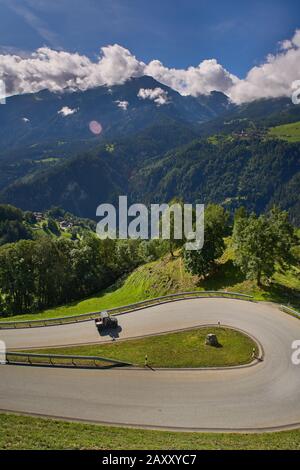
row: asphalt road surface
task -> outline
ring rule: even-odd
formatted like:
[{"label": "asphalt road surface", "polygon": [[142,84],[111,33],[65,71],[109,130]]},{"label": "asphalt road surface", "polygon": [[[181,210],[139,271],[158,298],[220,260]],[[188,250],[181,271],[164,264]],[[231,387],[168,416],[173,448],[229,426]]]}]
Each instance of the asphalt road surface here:
[{"label": "asphalt road surface", "polygon": [[[264,303],[255,303],[239,300],[209,298],[179,301],[148,308],[118,316],[121,330],[118,334],[121,339],[220,322],[225,325],[242,329],[257,339],[264,349],[264,360],[258,364],[250,367],[224,370],[153,370],[118,369],[104,370],[64,369],[41,367],[0,365],[0,409],[62,418],[115,424],[180,430],[243,431],[273,430],[288,427],[300,427],[300,367],[292,364],[292,342],[300,338],[300,320],[281,312],[275,305]],[[78,324],[19,330],[0,331],[0,340],[4,340],[10,349],[30,347],[53,346],[113,340],[108,336],[99,336],[93,321]]]}]

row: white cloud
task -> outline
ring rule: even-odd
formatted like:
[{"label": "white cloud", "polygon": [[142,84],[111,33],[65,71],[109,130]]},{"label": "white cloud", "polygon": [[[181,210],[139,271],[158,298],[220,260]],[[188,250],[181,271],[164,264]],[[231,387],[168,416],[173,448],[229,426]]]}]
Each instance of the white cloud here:
[{"label": "white cloud", "polygon": [[297,29],[295,32],[293,37],[291,41],[292,41],[292,45],[295,47],[300,48],[300,29]]},{"label": "white cloud", "polygon": [[230,96],[234,102],[238,103],[250,101],[262,98],[268,98],[286,96],[291,96],[292,90],[292,83],[296,80],[300,78],[300,30],[297,30],[291,40],[286,40],[281,43],[281,50],[275,55],[270,54],[262,65],[254,67],[250,70],[245,79],[239,81],[229,90]]},{"label": "white cloud", "polygon": [[58,114],[60,114],[65,117],[72,115],[78,111],[78,108],[72,108],[74,109],[67,107],[69,106],[65,106],[61,108],[58,112]]},{"label": "white cloud", "polygon": [[127,101],[122,101],[119,100],[115,101],[115,102],[119,108],[124,109],[122,110],[127,110],[128,106],[129,106],[129,102]]},{"label": "white cloud", "polygon": [[294,46],[293,45],[291,40],[282,40],[284,41],[280,41],[279,44],[281,50],[285,50],[289,49]]},{"label": "white cloud", "polygon": [[[117,84],[121,84],[133,77],[149,75],[165,85],[169,86],[183,95],[192,95],[207,94],[214,90],[225,92],[234,102],[240,103],[266,97],[291,96],[291,83],[300,78],[300,30],[297,30],[292,38],[281,41],[279,51],[274,55],[269,55],[263,64],[252,68],[244,79],[240,79],[226,69],[214,59],[203,60],[198,66],[192,66],[185,69],[168,68],[156,59],[147,64],[140,61],[126,49],[117,44],[107,46],[102,48],[98,60],[94,62],[84,55],[62,51],[58,51],[45,47],[39,49],[28,57],[10,53],[0,54],[0,79],[4,80],[6,87],[7,95],[35,92],[45,89],[55,92],[60,92],[66,89],[75,90],[83,90],[103,85],[110,87]],[[166,98],[161,94],[152,100],[159,105],[166,103]]]},{"label": "white cloud", "polygon": [[26,123],[30,122],[30,119],[26,118],[28,117],[24,117],[23,116],[22,121]]},{"label": "white cloud", "polygon": [[191,95],[196,96],[200,94],[207,94],[214,90],[222,91],[226,93],[239,79],[225,70],[215,59],[203,60],[197,67],[189,67],[186,69],[177,69],[165,67],[160,61],[156,60],[151,61],[145,68],[145,74],[153,77],[160,82],[171,87],[183,95]]},{"label": "white cloud", "polygon": [[284,40],[279,42],[279,45],[281,50],[287,50],[293,48],[299,48],[300,46],[300,29],[297,29],[294,34],[294,36],[290,39],[286,39]]},{"label": "white cloud", "polygon": [[17,55],[5,54],[0,55],[0,78],[6,82],[7,95],[35,92],[45,89],[55,92],[63,91],[64,89],[79,90],[84,90],[98,86],[105,85],[111,86],[115,84],[121,84],[132,77],[143,75],[145,64],[137,60],[127,49],[115,44],[101,49],[102,53],[97,62],[92,62],[88,57],[74,53],[70,53],[62,51],[57,51],[44,47],[39,49],[28,58],[23,58]]},{"label": "white cloud", "polygon": [[158,107],[159,106],[164,105],[169,103],[168,92],[159,87],[158,87],[154,89],[149,89],[141,88],[139,91],[137,96],[142,99],[148,99],[154,101]]}]

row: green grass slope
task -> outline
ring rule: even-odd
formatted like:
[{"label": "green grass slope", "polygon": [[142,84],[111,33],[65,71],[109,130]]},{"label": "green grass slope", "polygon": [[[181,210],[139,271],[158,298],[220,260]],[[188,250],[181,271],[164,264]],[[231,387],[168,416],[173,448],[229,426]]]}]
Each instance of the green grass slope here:
[{"label": "green grass slope", "polygon": [[273,137],[274,137],[291,142],[299,142],[300,140],[300,121],[297,122],[288,124],[286,124],[277,126],[269,128],[268,136]]},{"label": "green grass slope", "polygon": [[146,450],[153,449],[162,450],[166,449],[173,450],[188,449],[211,450],[300,450],[300,430],[271,433],[251,434],[217,433],[187,433],[124,428],[62,421],[9,414],[0,414],[0,449],[13,450],[29,449],[40,450],[78,449],[103,450]]},{"label": "green grass slope", "polygon": [[[278,269],[268,284],[259,288],[254,281],[246,280],[244,276],[234,264],[234,253],[230,240],[228,238],[226,251],[220,259],[215,273],[207,279],[199,279],[186,271],[183,260],[179,254],[174,259],[169,255],[157,261],[140,266],[125,278],[109,288],[92,297],[66,305],[46,310],[39,313],[9,317],[8,320],[22,320],[48,318],[80,314],[98,311],[120,306],[156,297],[178,292],[200,290],[223,290],[231,292],[238,292],[254,296],[256,300],[272,301],[287,304],[300,310],[300,262],[285,272]],[[300,252],[298,256],[300,261]]]},{"label": "green grass slope", "polygon": [[124,305],[140,301],[146,299],[182,291],[193,290],[197,289],[197,278],[192,276],[185,271],[181,256],[174,259],[168,256],[161,260],[149,263],[139,267],[135,270],[127,277],[121,280],[111,287],[90,298],[64,306],[51,309],[39,313],[26,315],[18,315],[13,317],[9,317],[9,320],[22,320],[42,318],[47,318],[79,314],[97,311]]}]

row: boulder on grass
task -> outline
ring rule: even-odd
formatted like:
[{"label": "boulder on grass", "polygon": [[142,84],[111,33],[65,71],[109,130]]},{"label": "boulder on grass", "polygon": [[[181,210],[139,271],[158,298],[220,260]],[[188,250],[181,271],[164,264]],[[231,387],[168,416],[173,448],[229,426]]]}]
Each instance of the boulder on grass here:
[{"label": "boulder on grass", "polygon": [[215,346],[215,347],[220,345],[219,344],[219,343],[216,335],[214,334],[208,334],[206,337],[205,343],[206,345]]}]

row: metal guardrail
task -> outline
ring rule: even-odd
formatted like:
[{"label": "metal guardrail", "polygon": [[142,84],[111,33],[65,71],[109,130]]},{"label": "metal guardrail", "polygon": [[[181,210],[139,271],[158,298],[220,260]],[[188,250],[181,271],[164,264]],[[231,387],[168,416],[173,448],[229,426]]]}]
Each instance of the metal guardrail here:
[{"label": "metal guardrail", "polygon": [[[141,309],[150,306],[173,301],[194,298],[219,297],[224,298],[231,298],[249,300],[253,300],[253,296],[235,292],[219,291],[193,291],[191,292],[187,292],[177,293],[150,299],[123,306],[113,308],[107,310],[108,313],[113,315],[126,313],[135,310]],[[50,326],[74,323],[95,319],[102,312],[98,311],[98,312],[53,318],[45,319],[8,322],[0,322],[0,330],[4,329],[29,328],[33,327]]]},{"label": "metal guardrail", "polygon": [[296,316],[300,318],[300,312],[297,311],[289,307],[282,305],[280,305],[281,310],[285,312]]},{"label": "metal guardrail", "polygon": [[12,352],[6,352],[6,364],[38,365],[74,367],[90,367],[99,368],[116,367],[131,366],[134,364],[98,356],[61,355],[57,354],[47,354]]}]

